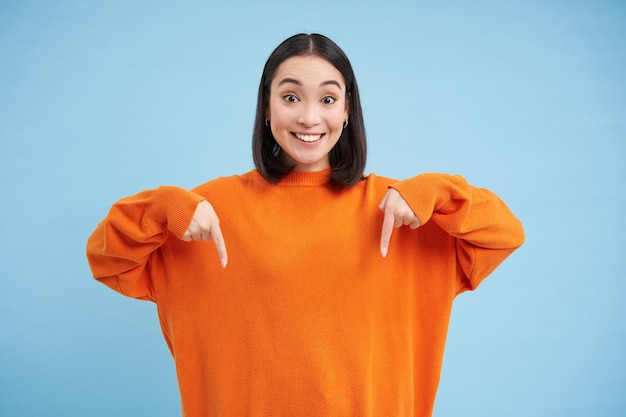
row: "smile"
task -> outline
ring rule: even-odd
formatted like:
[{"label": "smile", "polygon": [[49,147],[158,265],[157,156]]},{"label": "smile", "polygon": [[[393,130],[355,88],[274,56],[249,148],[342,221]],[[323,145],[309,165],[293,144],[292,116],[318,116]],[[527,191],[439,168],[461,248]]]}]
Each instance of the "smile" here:
[{"label": "smile", "polygon": [[323,134],[314,134],[316,135],[308,134],[304,134],[294,133],[294,134],[298,140],[305,142],[310,143],[318,141],[322,138]]}]

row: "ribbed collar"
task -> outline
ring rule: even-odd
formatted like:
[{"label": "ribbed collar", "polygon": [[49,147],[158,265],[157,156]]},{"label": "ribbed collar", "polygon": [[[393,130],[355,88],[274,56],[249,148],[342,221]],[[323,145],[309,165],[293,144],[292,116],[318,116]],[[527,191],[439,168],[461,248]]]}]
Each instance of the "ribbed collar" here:
[{"label": "ribbed collar", "polygon": [[281,179],[278,185],[285,186],[312,186],[323,185],[328,183],[331,170],[332,169],[328,168],[320,171],[308,172],[291,172]]}]

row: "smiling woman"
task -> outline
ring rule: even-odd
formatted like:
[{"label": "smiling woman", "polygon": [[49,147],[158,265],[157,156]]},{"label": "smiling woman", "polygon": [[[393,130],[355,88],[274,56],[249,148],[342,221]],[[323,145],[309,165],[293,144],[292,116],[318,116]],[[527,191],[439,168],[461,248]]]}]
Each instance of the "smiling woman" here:
[{"label": "smiling woman", "polygon": [[292,165],[294,171],[318,171],[330,167],[328,155],[342,135],[343,127],[349,116],[345,84],[342,74],[327,61],[315,55],[290,57],[279,66],[272,84],[267,112],[272,134],[280,148],[280,153],[285,164]]},{"label": "smiling woman", "polygon": [[[329,137],[334,143],[332,147],[325,146],[327,157],[322,157],[331,169],[330,179],[332,183],[340,185],[353,185],[360,181],[365,167],[367,147],[358,87],[351,64],[344,52],[331,40],[319,34],[306,35],[302,34],[289,38],[276,48],[266,62],[259,86],[253,142],[253,157],[258,171],[266,180],[275,183],[295,168],[294,155],[281,153],[279,149],[282,145],[276,135],[282,127],[277,125],[272,113],[282,108],[292,110],[288,113],[295,119],[287,137],[303,133],[328,133],[316,131],[322,126],[310,127],[310,123],[334,123],[323,127],[327,129],[331,126],[340,133],[339,138]],[[336,129],[335,122],[341,113],[342,130]],[[328,144],[329,135],[321,138]],[[321,120],[323,115],[330,118],[326,121]],[[287,114],[286,110],[278,115]]]},{"label": "smiling woman", "polygon": [[[401,181],[364,173],[366,143],[357,85],[349,62],[339,47],[325,36],[300,34],[286,40],[268,58],[260,83],[253,147],[256,169],[244,174],[215,179],[190,190],[165,185],[118,201],[89,238],[86,252],[95,278],[122,294],[157,303],[162,331],[175,361],[184,417],[231,416],[373,416],[427,417],[432,415],[453,299],[461,292],[474,289],[509,255],[522,244],[524,237],[521,224],[495,194],[468,184],[462,177],[442,174],[423,174]],[[211,240],[217,250],[206,250]]]}]

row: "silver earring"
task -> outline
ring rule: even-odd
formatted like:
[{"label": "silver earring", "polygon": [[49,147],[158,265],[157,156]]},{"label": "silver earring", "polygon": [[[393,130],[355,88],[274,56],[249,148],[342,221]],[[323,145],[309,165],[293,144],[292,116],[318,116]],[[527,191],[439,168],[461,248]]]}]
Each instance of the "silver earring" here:
[{"label": "silver earring", "polygon": [[269,119],[265,119],[265,125],[266,127],[270,127],[270,123]]},{"label": "silver earring", "polygon": [[348,119],[346,119],[343,125],[344,130],[348,125]]},{"label": "silver earring", "polygon": [[281,149],[279,144],[276,142],[275,141],[273,147],[272,151],[272,155],[275,157],[277,157]]}]

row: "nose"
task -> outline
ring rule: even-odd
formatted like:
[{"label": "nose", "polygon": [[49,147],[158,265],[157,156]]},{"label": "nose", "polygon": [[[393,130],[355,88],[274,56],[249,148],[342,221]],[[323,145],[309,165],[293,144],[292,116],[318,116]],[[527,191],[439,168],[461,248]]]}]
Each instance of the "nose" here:
[{"label": "nose", "polygon": [[316,125],[320,123],[321,118],[318,110],[314,104],[306,104],[302,106],[302,111],[299,116],[297,122],[302,125],[306,127],[311,127]]}]

